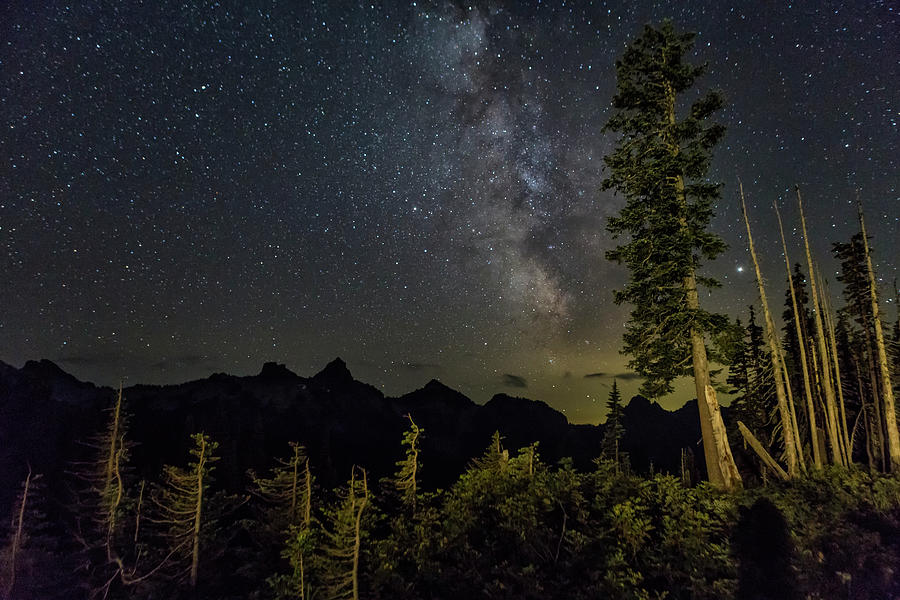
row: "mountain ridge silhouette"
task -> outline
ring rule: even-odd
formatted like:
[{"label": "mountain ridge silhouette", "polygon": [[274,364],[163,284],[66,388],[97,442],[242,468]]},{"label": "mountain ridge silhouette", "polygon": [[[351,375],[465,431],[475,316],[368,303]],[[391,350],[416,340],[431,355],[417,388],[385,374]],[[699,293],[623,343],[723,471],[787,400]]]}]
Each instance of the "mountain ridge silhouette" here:
[{"label": "mountain ridge silhouette", "polygon": [[[257,375],[239,376],[217,373],[203,379],[168,385],[134,384],[123,389],[126,409],[131,415],[128,432],[134,474],[149,480],[157,479],[164,464],[186,464],[191,434],[202,430],[220,443],[216,475],[219,486],[235,492],[246,487],[246,470],[266,471],[288,453],[288,441],[297,441],[306,447],[312,471],[323,486],[332,486],[347,478],[353,463],[367,468],[375,478],[390,475],[404,454],[400,441],[410,415],[425,432],[422,440],[423,484],[427,487],[447,487],[487,446],[494,431],[499,431],[511,453],[536,441],[541,458],[550,464],[570,456],[577,468],[590,469],[601,448],[604,425],[569,424],[565,416],[542,401],[499,394],[480,405],[434,378],[419,389],[391,398],[373,386],[355,379],[344,361],[337,357],[312,377],[301,377],[280,363],[266,362]],[[103,431],[106,409],[113,405],[117,390],[81,381],[47,359],[26,362],[20,370],[0,361],[0,474],[10,485],[0,492],[0,511],[11,505],[13,495],[29,464],[61,491],[68,464],[86,457],[83,442]],[[695,400],[672,413],[638,395],[624,407],[626,433],[620,448],[630,455],[634,469],[679,471],[682,447],[702,456]]]}]

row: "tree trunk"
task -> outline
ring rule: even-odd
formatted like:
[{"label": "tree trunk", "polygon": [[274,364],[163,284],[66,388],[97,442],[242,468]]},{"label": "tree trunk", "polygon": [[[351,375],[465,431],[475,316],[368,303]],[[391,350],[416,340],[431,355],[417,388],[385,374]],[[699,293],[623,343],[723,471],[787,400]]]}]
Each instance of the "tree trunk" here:
[{"label": "tree trunk", "polygon": [[773,470],[782,480],[786,481],[791,478],[783,469],[765,449],[765,448],[746,426],[743,422],[739,421],[737,423],[740,432],[746,441],[757,454],[766,466]]},{"label": "tree trunk", "polygon": [[853,361],[856,372],[856,389],[859,394],[860,412],[863,417],[863,426],[866,432],[866,457],[869,461],[869,472],[875,472],[875,456],[872,452],[872,447],[874,444],[871,425],[871,412],[866,402],[866,394],[862,386],[862,379],[858,364],[851,354],[851,359]]},{"label": "tree trunk", "polygon": [[[692,354],[692,363],[699,410],[705,459],[709,480],[713,486],[731,490],[737,489],[742,484],[728,444],[727,435],[724,428],[715,427],[714,419],[722,420],[714,394],[711,405],[705,390],[710,384],[709,367],[703,332],[691,326],[690,335]],[[683,280],[687,308],[691,311],[699,311],[699,301],[695,271],[691,265],[688,275]],[[676,125],[675,106],[675,91],[670,83],[666,81],[666,111],[668,123],[671,129]],[[685,210],[687,204],[683,177],[679,174],[675,179],[675,191],[679,206]],[[668,143],[670,155],[677,156],[680,151],[680,146],[670,131]],[[680,226],[686,230],[687,226],[686,216],[682,215],[679,220]]]},{"label": "tree trunk", "polygon": [[[123,396],[122,384],[120,383],[116,403],[113,410],[113,421],[107,451],[105,468],[103,492],[105,496],[109,494],[114,476],[118,466],[119,454],[119,436],[121,413],[121,408]],[[109,497],[103,497],[104,507],[107,511],[107,515],[103,515],[108,519],[108,528],[110,529],[114,526],[115,511],[108,506]]]},{"label": "tree trunk", "polygon": [[730,447],[728,443],[726,429],[724,424],[714,388],[710,385],[705,385],[704,395],[711,414],[710,422],[716,447],[716,452],[719,461],[718,466],[725,483],[725,489],[732,490],[741,489],[741,478],[734,461]]},{"label": "tree trunk", "polygon": [[312,481],[311,473],[309,467],[309,460],[307,457],[305,460],[305,499],[304,516],[303,521],[305,527],[309,527],[311,519],[311,503]]},{"label": "tree trunk", "polygon": [[4,599],[8,600],[12,597],[12,593],[15,585],[17,566],[17,554],[21,548],[24,529],[24,522],[32,473],[30,465],[29,466],[28,473],[24,482],[21,502],[18,508],[18,514],[16,524],[16,530],[10,546],[9,565],[9,572],[4,591]]},{"label": "tree trunk", "polygon": [[881,392],[887,437],[887,442],[891,473],[900,473],[900,433],[898,429],[894,398],[879,310],[875,277],[869,249],[861,205],[857,197],[858,211],[861,231],[865,250],[870,296],[875,333],[878,362],[878,367],[880,372]]},{"label": "tree trunk", "polygon": [[193,531],[192,534],[192,558],[190,574],[190,588],[195,589],[197,585],[198,577],[199,556],[200,546],[200,535],[203,499],[203,476],[206,454],[206,438],[201,438],[197,470],[197,498],[195,506]]},{"label": "tree trunk", "polygon": [[879,400],[879,384],[875,369],[875,363],[872,356],[872,348],[869,344],[869,340],[867,338],[867,346],[863,349],[867,367],[868,385],[872,400],[874,412],[874,419],[877,424],[876,432],[877,452],[881,466],[880,467],[881,471],[887,472],[888,468],[886,446],[886,426],[882,414],[882,404]]},{"label": "tree trunk", "polygon": [[841,432],[845,446],[846,461],[848,465],[852,464],[852,447],[848,430],[848,424],[846,416],[843,388],[837,349],[835,330],[830,304],[828,300],[827,294],[823,294],[822,303],[824,308],[825,322],[833,365],[839,404]]},{"label": "tree trunk", "polygon": [[792,390],[783,349],[778,347],[783,378],[785,383],[785,390],[787,394],[787,401],[790,411],[791,421],[793,426],[795,438],[797,455],[800,469],[804,474],[807,472],[806,464],[806,460],[803,453],[803,448]]},{"label": "tree trunk", "polygon": [[361,469],[363,477],[363,496],[356,514],[354,529],[354,542],[353,555],[352,578],[352,596],[353,600],[359,600],[359,585],[358,580],[360,548],[361,548],[361,518],[369,497],[365,470]]},{"label": "tree trunk", "polygon": [[810,442],[812,449],[814,465],[818,470],[823,466],[822,457],[819,448],[815,412],[806,352],[806,337],[803,333],[803,329],[795,291],[792,273],[781,219],[777,204],[775,202],[775,210],[779,226],[785,260],[792,306],[795,322],[796,335],[798,340],[799,358],[801,366],[810,431]]},{"label": "tree trunk", "polygon": [[296,509],[297,504],[299,459],[299,445],[294,445],[293,448],[294,454],[291,463],[292,468],[291,491],[290,517],[289,521],[292,526],[295,523]]},{"label": "tree trunk", "polygon": [[139,498],[138,498],[135,510],[136,511],[135,518],[135,528],[133,537],[133,541],[136,547],[139,540],[140,527],[141,523],[141,514],[146,480],[141,480],[140,485]]},{"label": "tree trunk", "polygon": [[832,451],[833,460],[835,464],[844,465],[841,439],[837,427],[836,404],[834,388],[832,383],[825,340],[824,328],[814,267],[811,255],[799,187],[797,191],[802,230],[803,234],[807,258],[811,292],[810,296],[813,302],[818,349],[822,367],[820,371],[822,387],[824,394],[827,430]]},{"label": "tree trunk", "polygon": [[[692,362],[694,374],[695,387],[697,395],[701,429],[702,441],[709,482],[715,487],[731,489],[722,470],[712,423],[712,415],[713,411],[705,395],[705,387],[710,384],[709,370],[705,346],[702,334],[691,328]],[[690,308],[690,298],[692,294],[688,291],[688,304]],[[695,287],[693,294],[695,301],[697,295]]]},{"label": "tree trunk", "polygon": [[788,473],[791,478],[797,477],[800,471],[795,428],[785,393],[781,361],[780,349],[778,345],[776,329],[769,308],[761,271],[756,254],[747,212],[742,183],[739,183],[743,212],[748,238],[749,249],[754,265],[766,326],[765,330],[773,373],[778,408],[781,421],[785,452],[788,466]]}]

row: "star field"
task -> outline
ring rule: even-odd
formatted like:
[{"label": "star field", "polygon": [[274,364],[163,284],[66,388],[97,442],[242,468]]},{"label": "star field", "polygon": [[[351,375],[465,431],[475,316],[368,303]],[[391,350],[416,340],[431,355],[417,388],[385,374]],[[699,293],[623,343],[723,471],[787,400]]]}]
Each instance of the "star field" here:
[{"label": "star field", "polygon": [[[698,90],[724,90],[726,138],[716,149],[711,178],[725,184],[712,227],[731,248],[705,269],[725,286],[700,300],[705,307],[739,315],[757,298],[740,216],[737,180],[743,181],[772,299],[781,313],[784,269],[771,201],[781,201],[793,260],[802,258],[793,184],[801,185],[814,249],[837,294],[830,243],[847,240],[855,230],[855,189],[861,189],[888,315],[896,319],[889,284],[897,275],[900,228],[900,91],[900,14],[891,2],[816,3],[614,2],[444,3],[243,2],[14,2],[0,9],[0,251],[0,359],[18,366],[27,359],[50,358],[79,377],[102,383],[170,383],[223,371],[250,375],[271,359],[309,376],[339,354],[357,377],[398,395],[436,378],[481,402],[500,391],[548,401],[575,422],[597,422],[614,373],[627,399],[638,387],[618,351],[628,308],[613,305],[612,292],[627,274],[602,256],[613,245],[604,224],[624,201],[600,190],[604,156],[616,140],[603,132],[615,87],[614,62],[645,23],[671,17],[679,28],[698,32],[693,60],[711,65]],[[678,406],[691,396],[686,385],[666,405]]]}]

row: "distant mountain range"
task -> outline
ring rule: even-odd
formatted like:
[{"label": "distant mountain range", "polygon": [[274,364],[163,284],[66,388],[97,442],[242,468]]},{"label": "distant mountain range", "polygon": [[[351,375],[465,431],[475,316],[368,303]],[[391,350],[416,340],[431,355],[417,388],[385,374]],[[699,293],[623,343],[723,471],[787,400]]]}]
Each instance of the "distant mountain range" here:
[{"label": "distant mountain range", "polygon": [[[589,469],[600,452],[604,426],[574,425],[544,402],[498,394],[483,406],[434,379],[422,388],[399,397],[386,397],[376,387],[357,381],[339,357],[311,378],[300,377],[281,364],[265,363],[258,375],[242,377],[220,374],[182,384],[161,386],[135,385],[123,390],[130,419],[128,437],[133,444],[131,463],[139,476],[156,480],[163,464],[186,464],[191,433],[204,431],[220,444],[216,475],[219,486],[233,491],[245,488],[248,468],[263,472],[288,453],[288,441],[297,441],[306,446],[315,475],[322,485],[331,486],[348,478],[353,463],[366,467],[375,478],[391,474],[404,454],[400,442],[409,414],[425,431],[421,452],[424,486],[448,487],[473,459],[484,452],[494,431],[499,431],[511,453],[536,441],[541,459],[551,463],[570,456],[578,468]],[[48,486],[62,494],[67,468],[87,451],[84,442],[101,431],[117,391],[78,380],[49,360],[28,361],[20,370],[0,361],[0,482],[0,514],[5,514],[30,463],[35,473],[44,473]],[[682,448],[696,456],[696,469],[703,470],[696,400],[672,413],[638,395],[624,409],[625,436],[620,448],[629,455],[634,469],[680,472]]]}]

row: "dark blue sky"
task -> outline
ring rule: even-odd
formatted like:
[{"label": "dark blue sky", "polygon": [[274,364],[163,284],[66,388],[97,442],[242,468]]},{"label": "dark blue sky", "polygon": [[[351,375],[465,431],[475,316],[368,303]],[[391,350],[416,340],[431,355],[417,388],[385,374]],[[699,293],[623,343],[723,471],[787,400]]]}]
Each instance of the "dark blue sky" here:
[{"label": "dark blue sky", "polygon": [[[14,0],[0,8],[0,181],[0,359],[18,366],[29,358],[51,358],[78,376],[102,383],[176,382],[220,371],[249,375],[270,359],[308,376],[340,354],[357,377],[397,395],[437,378],[480,401],[499,391],[546,400],[576,422],[598,420],[613,374],[621,375],[626,398],[637,389],[618,353],[627,308],[612,304],[612,290],[625,281],[625,270],[603,259],[613,244],[603,225],[624,201],[599,190],[603,158],[615,139],[601,132],[615,88],[614,61],[645,23],[671,17],[681,29],[698,31],[694,60],[711,64],[700,89],[721,88],[728,102],[720,117],[729,133],[717,149],[711,178],[725,183],[713,227],[731,247],[705,270],[726,285],[702,300],[707,307],[739,315],[756,299],[736,193],[738,176],[745,183],[771,297],[782,310],[784,267],[770,203],[781,198],[789,231],[797,223],[793,185],[802,185],[814,249],[837,294],[829,243],[847,240],[855,230],[854,189],[861,188],[889,317],[895,318],[889,283],[897,276],[900,203],[897,158],[900,154],[900,18],[893,3],[558,2],[390,3],[385,6],[344,2],[38,2]],[[794,231],[789,242],[793,260],[800,259],[800,238]],[[665,405],[679,405],[690,396],[686,384]]]}]

